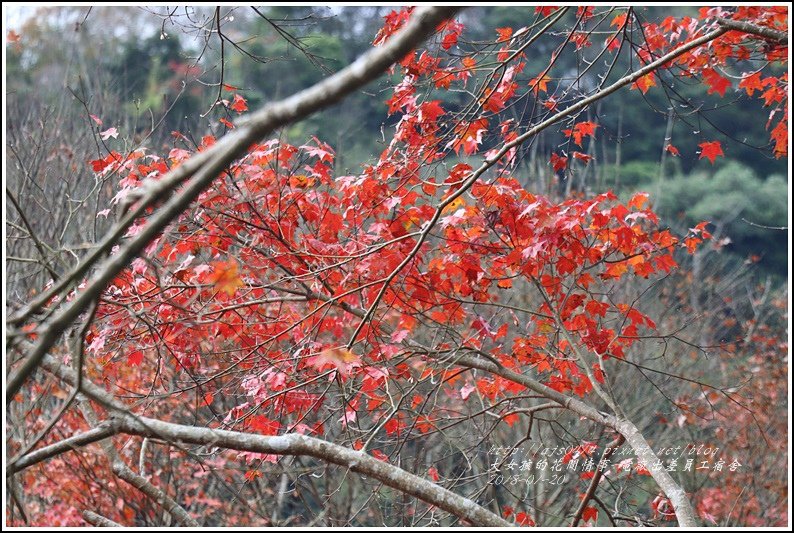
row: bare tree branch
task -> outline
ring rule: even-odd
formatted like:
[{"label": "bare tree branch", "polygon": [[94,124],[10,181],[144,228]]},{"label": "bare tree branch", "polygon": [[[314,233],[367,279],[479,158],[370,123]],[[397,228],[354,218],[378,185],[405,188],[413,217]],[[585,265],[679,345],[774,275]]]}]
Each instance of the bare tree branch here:
[{"label": "bare tree branch", "polygon": [[137,419],[128,416],[120,420],[119,430],[124,433],[146,437],[262,453],[286,455],[303,455],[313,457],[348,468],[352,471],[372,477],[386,485],[436,506],[477,526],[501,527],[511,525],[475,502],[451,492],[431,482],[371,456],[361,451],[357,451],[319,439],[295,433],[271,437],[220,430],[179,425],[142,417]]},{"label": "bare tree branch", "polygon": [[81,515],[85,521],[94,526],[101,527],[123,527],[122,525],[107,518],[91,511],[85,510],[81,514]]},{"label": "bare tree branch", "polygon": [[107,438],[117,433],[117,429],[110,424],[102,424],[90,430],[33,451],[8,464],[6,468],[6,476],[10,476],[17,472],[36,464],[56,456],[70,451],[79,449],[89,444],[97,442]]},{"label": "bare tree branch", "polygon": [[733,20],[722,18],[717,19],[719,25],[725,28],[759,36],[773,40],[780,44],[788,44],[788,37],[787,33],[770,28],[756,25],[746,22]]},{"label": "bare tree branch", "polygon": [[[600,468],[596,468],[595,472],[587,491],[583,497],[571,523],[571,527],[577,527],[590,500],[594,498],[596,490],[604,474],[604,470]],[[625,439],[622,435],[618,435],[618,437],[606,445],[605,451],[599,460],[599,462],[608,460],[623,443]]]}]

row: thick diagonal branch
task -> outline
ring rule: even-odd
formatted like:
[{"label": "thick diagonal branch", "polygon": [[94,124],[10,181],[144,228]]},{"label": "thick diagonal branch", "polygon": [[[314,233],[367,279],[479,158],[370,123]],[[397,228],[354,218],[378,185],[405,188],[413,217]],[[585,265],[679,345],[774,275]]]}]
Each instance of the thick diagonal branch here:
[{"label": "thick diagonal branch", "polygon": [[725,28],[761,37],[774,41],[779,44],[784,45],[788,43],[788,34],[785,32],[747,22],[722,18],[718,18],[717,21],[719,25]]}]

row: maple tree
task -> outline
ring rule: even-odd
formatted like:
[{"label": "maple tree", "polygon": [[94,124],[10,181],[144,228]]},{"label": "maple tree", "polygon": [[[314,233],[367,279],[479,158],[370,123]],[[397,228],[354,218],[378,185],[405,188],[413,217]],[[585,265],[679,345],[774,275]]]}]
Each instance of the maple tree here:
[{"label": "maple tree", "polygon": [[[563,142],[548,157],[553,172],[570,172],[594,159],[586,146],[601,134],[601,125],[586,113],[594,103],[621,90],[655,91],[676,76],[701,80],[710,95],[723,96],[734,85],[726,71],[740,71],[738,87],[770,109],[769,131],[775,157],[787,156],[787,76],[774,70],[787,61],[787,7],[702,8],[699,17],[669,17],[659,24],[642,21],[630,8],[532,7],[525,27],[495,29],[492,43],[469,43],[454,8],[401,9],[388,14],[370,52],[350,67],[283,102],[250,111],[243,90],[227,85],[221,105],[240,117],[216,119],[228,130],[221,138],[207,133],[194,147],[179,133],[180,145],[161,155],[139,148],[87,161],[94,174],[117,181],[118,223],[88,256],[9,317],[12,362],[5,399],[19,429],[9,438],[11,503],[27,516],[9,513],[14,523],[152,523],[167,515],[169,523],[278,524],[286,502],[264,480],[293,485],[306,506],[321,507],[356,474],[394,500],[412,497],[397,513],[350,507],[338,523],[376,523],[405,512],[418,524],[457,520],[474,525],[632,523],[638,513],[614,511],[599,498],[603,478],[642,494],[646,522],[673,520],[688,527],[727,513],[733,493],[713,488],[695,498],[662,464],[635,412],[622,402],[633,384],[623,379],[626,367],[647,364],[661,339],[675,339],[645,307],[644,293],[675,274],[683,257],[695,254],[712,237],[706,221],[679,235],[662,225],[643,192],[622,201],[613,192],[556,200],[527,191],[513,175],[522,150],[542,131],[558,127]],[[334,149],[318,136],[302,144],[266,138],[272,131],[336,101],[388,69],[396,81],[387,102],[395,133],[381,154],[356,174],[340,175]],[[567,486],[562,522],[525,503],[524,490],[543,503],[552,497],[536,487],[493,483],[507,471],[511,455],[488,451],[497,444],[513,451],[532,439],[553,440],[559,428],[568,447],[559,462],[568,469],[579,460],[615,461],[614,470],[574,473]],[[596,60],[571,77],[555,69],[558,56],[590,49],[607,63],[590,88],[581,85]],[[208,483],[234,494],[247,489],[272,497],[273,514],[207,493]],[[549,63],[541,72],[526,72],[526,56],[540,39],[549,39]],[[707,139],[697,153],[711,163],[726,154],[719,139]],[[617,449],[631,449],[635,463],[614,460]],[[121,133],[112,127],[99,133],[105,141]],[[666,144],[663,150],[675,156],[685,149]],[[449,94],[465,90],[468,98],[460,103]],[[305,472],[325,473],[325,486]],[[781,341],[770,332],[767,350]],[[26,491],[37,499],[24,506]],[[752,431],[738,421],[734,431]],[[57,343],[70,330],[70,342]]]}]

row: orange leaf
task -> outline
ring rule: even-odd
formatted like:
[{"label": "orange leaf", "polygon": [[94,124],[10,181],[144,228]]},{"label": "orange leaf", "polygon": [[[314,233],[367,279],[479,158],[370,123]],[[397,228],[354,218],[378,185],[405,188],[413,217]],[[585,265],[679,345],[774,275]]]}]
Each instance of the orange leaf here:
[{"label": "orange leaf", "polygon": [[253,481],[257,478],[262,476],[261,472],[257,470],[250,470],[245,473],[245,478],[247,482]]},{"label": "orange leaf", "polygon": [[628,207],[638,209],[642,209],[644,205],[648,202],[649,195],[645,192],[638,192],[632,196],[627,205]]},{"label": "orange leaf", "polygon": [[624,13],[626,12],[616,15],[610,24],[611,27],[615,27],[620,28],[624,26],[626,22],[627,17],[627,13]]},{"label": "orange leaf", "polygon": [[345,374],[349,373],[351,367],[360,364],[360,358],[347,348],[341,347],[336,347],[324,350],[312,358],[308,361],[310,365],[320,370],[329,365],[335,366],[340,373]]},{"label": "orange leaf", "polygon": [[465,202],[463,198],[459,196],[459,197],[455,199],[446,206],[442,211],[443,214],[455,213],[456,211],[464,206]]},{"label": "orange leaf", "polygon": [[739,84],[739,88],[744,89],[749,96],[752,96],[755,90],[763,90],[763,85],[761,79],[761,73],[760,71],[753,74],[744,74],[742,79]]},{"label": "orange leaf", "polygon": [[788,139],[787,120],[782,119],[772,131],[771,134],[771,138],[775,143],[774,154],[776,158],[779,158],[787,155],[788,151]]},{"label": "orange leaf", "polygon": [[538,95],[540,91],[547,92],[547,85],[551,78],[547,74],[543,74],[543,75],[532,79],[528,85],[533,88],[533,91],[536,96]]},{"label": "orange leaf", "polygon": [[628,271],[628,264],[624,261],[613,263],[609,263],[605,271],[601,276],[604,279],[617,279],[619,278]]},{"label": "orange leaf", "polygon": [[244,283],[240,277],[238,270],[238,264],[233,258],[228,261],[217,261],[212,263],[212,270],[207,279],[210,283],[213,283],[218,291],[226,293],[229,297],[234,296],[237,289],[244,286]]},{"label": "orange leaf", "polygon": [[308,176],[301,174],[295,174],[290,176],[289,183],[292,188],[305,188],[310,185],[312,181]]},{"label": "orange leaf", "polygon": [[653,72],[652,72],[641,77],[632,84],[632,89],[639,89],[644,95],[651,87],[656,86],[655,78]]},{"label": "orange leaf", "polygon": [[504,27],[500,28],[497,28],[496,31],[499,37],[499,42],[507,41],[512,37],[513,33],[513,29],[509,27]]}]

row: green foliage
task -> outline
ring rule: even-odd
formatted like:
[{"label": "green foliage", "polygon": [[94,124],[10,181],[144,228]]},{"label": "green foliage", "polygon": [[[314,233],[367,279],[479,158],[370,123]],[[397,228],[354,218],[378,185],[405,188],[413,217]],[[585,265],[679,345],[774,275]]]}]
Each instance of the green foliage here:
[{"label": "green foliage", "polygon": [[111,72],[130,95],[144,96],[150,88],[152,80],[165,80],[170,74],[168,67],[169,62],[182,62],[181,47],[178,39],[162,39],[157,35],[142,40],[134,38],[127,42],[116,62],[110,68]]},{"label": "green foliage", "polygon": [[657,180],[658,176],[659,166],[658,162],[650,161],[630,161],[622,165],[619,169],[614,165],[605,166],[603,170],[604,174],[604,186],[607,188],[614,188],[617,183],[622,188],[631,190],[638,189],[646,189]]},{"label": "green foliage", "polygon": [[714,174],[698,173],[678,177],[663,183],[658,209],[661,216],[681,225],[691,226],[702,220],[710,220],[717,228],[722,227],[723,236],[732,239],[728,250],[745,258],[752,255],[761,255],[761,266],[782,274],[787,271],[787,244],[788,232],[774,229],[761,228],[755,225],[779,227],[787,226],[787,182],[782,176],[774,175],[765,180],[760,179],[752,169],[737,162],[729,162]]},{"label": "green foliage", "polygon": [[109,68],[115,87],[123,103],[122,114],[135,117],[140,123],[147,124],[152,113],[156,118],[168,112],[165,116],[166,131],[181,129],[185,119],[193,114],[193,110],[200,108],[203,100],[196,91],[182,92],[182,84],[189,81],[189,60],[178,38],[162,38],[158,33],[145,39],[133,38],[125,42],[119,55],[115,56]]}]

